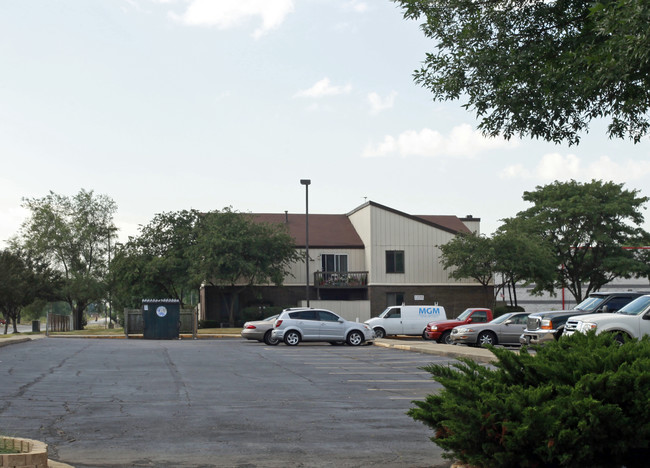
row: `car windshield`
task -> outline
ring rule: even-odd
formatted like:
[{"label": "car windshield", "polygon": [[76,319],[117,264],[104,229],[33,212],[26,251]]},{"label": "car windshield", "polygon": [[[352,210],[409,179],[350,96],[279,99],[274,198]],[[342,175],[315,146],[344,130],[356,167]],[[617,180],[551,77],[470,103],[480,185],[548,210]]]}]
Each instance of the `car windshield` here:
[{"label": "car windshield", "polygon": [[387,314],[389,311],[393,309],[393,307],[389,307],[383,311],[378,317],[380,318],[384,318]]},{"label": "car windshield", "polygon": [[649,295],[639,297],[626,305],[617,312],[618,314],[631,315],[638,315],[646,310],[650,304],[650,295]]},{"label": "car windshield", "polygon": [[490,323],[495,324],[503,323],[504,322],[510,318],[511,318],[513,314],[511,313],[507,313],[505,314],[500,316],[491,321]]},{"label": "car windshield", "polygon": [[467,309],[457,317],[458,322],[459,321],[463,321],[471,314],[473,309]]},{"label": "car windshield", "polygon": [[577,310],[589,311],[596,310],[605,299],[601,297],[588,297],[575,307],[576,311]]}]

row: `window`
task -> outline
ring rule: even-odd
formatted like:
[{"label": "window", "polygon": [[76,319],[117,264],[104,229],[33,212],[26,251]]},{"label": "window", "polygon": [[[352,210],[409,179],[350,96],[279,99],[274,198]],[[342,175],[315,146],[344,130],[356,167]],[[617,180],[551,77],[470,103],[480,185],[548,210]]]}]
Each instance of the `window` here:
[{"label": "window", "polygon": [[404,273],[404,251],[386,251],[386,273]]},{"label": "window", "polygon": [[321,254],[322,272],[348,272],[348,258],[347,254]]},{"label": "window", "polygon": [[631,297],[613,297],[610,301],[605,304],[608,308],[608,312],[616,312],[621,308],[631,301]]},{"label": "window", "polygon": [[383,317],[387,319],[390,318],[396,319],[401,318],[401,309],[392,309]]},{"label": "window", "polygon": [[527,319],[528,315],[526,314],[518,314],[511,318],[513,324],[523,324],[523,325],[527,324]]},{"label": "window", "polygon": [[314,310],[305,310],[307,311],[302,311],[294,312],[289,314],[292,319],[301,320],[318,320],[318,315],[316,311]]},{"label": "window", "polygon": [[487,312],[485,311],[476,311],[472,316],[472,323],[486,323],[487,321]]},{"label": "window", "polygon": [[401,305],[404,304],[404,293],[402,292],[394,292],[392,293],[387,293],[386,298],[386,302],[387,306]]},{"label": "window", "polygon": [[330,312],[321,310],[320,312],[319,310],[320,321],[323,321],[338,322],[339,318],[338,316]]}]

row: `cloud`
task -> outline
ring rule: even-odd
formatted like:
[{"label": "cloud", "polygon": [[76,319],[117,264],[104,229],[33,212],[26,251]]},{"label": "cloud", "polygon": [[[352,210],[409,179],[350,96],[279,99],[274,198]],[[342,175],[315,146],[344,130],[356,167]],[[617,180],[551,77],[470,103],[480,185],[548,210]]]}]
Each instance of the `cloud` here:
[{"label": "cloud", "polygon": [[572,179],[586,182],[593,179],[620,182],[625,182],[642,179],[650,174],[650,161],[641,161],[629,160],[623,163],[616,162],[607,156],[602,156],[588,164],[584,164],[582,159],[574,154],[549,153],[542,156],[539,162],[532,172],[527,169],[521,164],[511,165],[502,170],[499,175],[501,179],[538,179],[542,181],[567,181]]},{"label": "cloud", "polygon": [[499,177],[502,179],[529,179],[531,176],[530,172],[521,164],[516,164],[514,165],[508,166],[500,172]]},{"label": "cloud", "polygon": [[239,26],[254,17],[261,17],[262,25],[254,31],[253,36],[259,38],[271,30],[279,27],[287,15],[294,11],[294,0],[192,0],[184,13],[179,15],[170,11],[169,16],[185,25],[194,26],[212,26],[222,29],[231,29]]},{"label": "cloud", "polygon": [[450,156],[455,157],[472,157],[484,151],[505,148],[510,148],[518,146],[518,141],[508,141],[504,139],[486,137],[482,135],[480,131],[473,130],[469,124],[462,124],[452,129],[448,136],[444,136],[440,132],[426,128],[420,131],[406,130],[396,137],[389,135],[385,136],[382,142],[374,145],[370,144],[365,148],[362,154],[363,157],[377,157],[396,155],[403,157],[415,156],[432,157]]},{"label": "cloud", "polygon": [[349,10],[359,13],[364,13],[368,11],[369,7],[367,3],[362,1],[355,0],[351,0],[344,4],[344,9]]},{"label": "cloud", "polygon": [[371,107],[371,114],[376,114],[384,110],[392,108],[394,104],[395,98],[398,94],[393,90],[389,95],[383,98],[376,93],[373,92],[368,94],[368,101]]},{"label": "cloud", "polygon": [[326,77],[314,84],[311,88],[297,92],[294,96],[295,97],[321,98],[321,97],[345,94],[349,94],[352,88],[353,87],[349,84],[342,86],[335,86],[331,84],[329,78]]}]

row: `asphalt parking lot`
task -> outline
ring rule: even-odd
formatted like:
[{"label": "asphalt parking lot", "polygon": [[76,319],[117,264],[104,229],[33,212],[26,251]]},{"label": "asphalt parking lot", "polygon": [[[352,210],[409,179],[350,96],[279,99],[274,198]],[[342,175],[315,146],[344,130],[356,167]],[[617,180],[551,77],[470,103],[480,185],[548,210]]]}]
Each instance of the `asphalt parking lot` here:
[{"label": "asphalt parking lot", "polygon": [[50,458],[78,467],[235,467],[318,466],[345,467],[385,466],[416,467],[450,466],[430,439],[432,430],[404,415],[415,401],[440,388],[421,367],[433,362],[449,363],[451,358],[373,346],[352,347],[323,344],[302,344],[296,348],[282,345],[272,347],[235,338],[179,341],[66,339],[49,338],[0,348],[0,388],[3,398],[0,408],[1,430],[7,434],[41,440],[49,444]]}]

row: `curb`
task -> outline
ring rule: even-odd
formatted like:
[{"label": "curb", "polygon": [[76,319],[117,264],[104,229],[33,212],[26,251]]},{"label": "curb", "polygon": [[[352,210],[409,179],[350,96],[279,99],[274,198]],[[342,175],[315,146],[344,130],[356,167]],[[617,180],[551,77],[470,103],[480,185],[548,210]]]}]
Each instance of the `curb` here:
[{"label": "curb", "polygon": [[436,355],[454,358],[469,358],[477,362],[486,363],[491,363],[496,361],[497,359],[489,350],[481,348],[474,348],[454,345],[434,344],[426,342],[410,344],[405,344],[400,340],[375,339],[375,345],[377,346],[427,354]]}]

